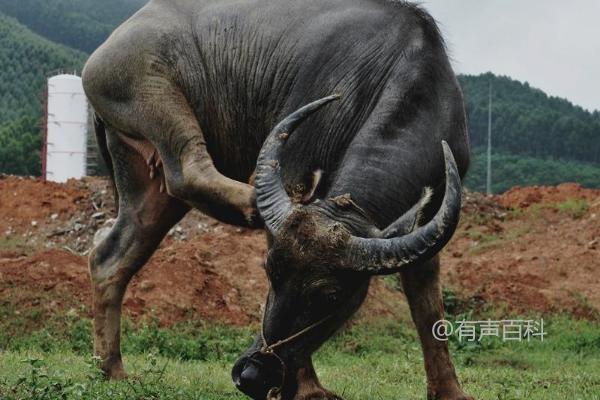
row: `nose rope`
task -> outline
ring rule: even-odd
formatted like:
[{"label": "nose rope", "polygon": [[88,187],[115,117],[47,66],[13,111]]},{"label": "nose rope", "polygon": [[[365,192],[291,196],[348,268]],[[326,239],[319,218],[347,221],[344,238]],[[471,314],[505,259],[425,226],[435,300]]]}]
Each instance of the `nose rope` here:
[{"label": "nose rope", "polygon": [[281,400],[281,391],[285,382],[287,372],[285,363],[281,357],[275,353],[275,349],[280,347],[285,344],[290,342],[305,334],[331,318],[333,314],[329,315],[286,338],[278,341],[268,346],[265,334],[265,327],[266,305],[265,305],[261,322],[261,338],[263,342],[263,345],[259,351],[253,354],[258,353],[275,357],[279,362],[282,368],[282,376],[281,383],[278,387],[274,387],[270,389],[267,395],[267,400]]},{"label": "nose rope", "polygon": [[[263,316],[263,320],[261,324],[261,335],[263,342],[263,347],[261,348],[261,352],[266,354],[271,353],[277,348],[296,339],[310,331],[323,323],[332,317],[331,314],[308,326],[296,333],[284,339],[280,340],[273,344],[267,346],[267,343],[264,332],[264,314]],[[265,311],[266,313],[266,306]]]}]

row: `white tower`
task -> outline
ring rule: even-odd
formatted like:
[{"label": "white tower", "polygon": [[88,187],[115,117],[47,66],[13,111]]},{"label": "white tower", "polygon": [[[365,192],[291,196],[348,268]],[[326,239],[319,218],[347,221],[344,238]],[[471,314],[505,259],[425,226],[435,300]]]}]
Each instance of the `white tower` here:
[{"label": "white tower", "polygon": [[80,178],[86,175],[86,165],[88,118],[88,103],[83,89],[81,77],[73,75],[61,74],[48,79],[47,109],[44,166],[45,178],[50,181],[59,182],[64,182],[71,178]]}]

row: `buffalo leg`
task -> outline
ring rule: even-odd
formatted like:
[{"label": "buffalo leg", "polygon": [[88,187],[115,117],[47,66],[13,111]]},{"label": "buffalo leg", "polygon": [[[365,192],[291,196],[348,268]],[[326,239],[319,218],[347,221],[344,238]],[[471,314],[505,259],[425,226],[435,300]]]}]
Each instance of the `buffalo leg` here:
[{"label": "buffalo leg", "polygon": [[261,223],[256,210],[254,186],[234,180],[220,173],[216,168],[208,151],[204,134],[192,109],[184,95],[174,86],[163,78],[158,92],[146,96],[143,90],[136,94],[136,99],[125,107],[127,112],[123,114],[114,113],[112,117],[118,120],[120,115],[127,115],[128,121],[117,121],[124,126],[129,125],[129,130],[143,133],[145,138],[155,146],[162,162],[167,192],[171,195],[223,222],[242,226],[259,227]]},{"label": "buffalo leg", "polygon": [[298,385],[298,389],[294,399],[311,399],[334,400],[342,400],[341,398],[324,388],[319,381],[311,359],[309,359],[305,366],[299,369],[296,375]]},{"label": "buffalo leg", "polygon": [[460,387],[448,350],[447,342],[437,340],[433,335],[432,330],[435,323],[440,320],[444,319],[444,313],[439,278],[439,257],[435,258],[422,265],[416,265],[408,268],[401,273],[403,287],[409,303],[411,314],[419,335],[422,346],[428,385],[428,400],[466,400],[471,398],[464,393]]},{"label": "buffalo leg", "polygon": [[168,193],[194,207],[210,215],[223,222],[241,226],[258,227],[260,223],[256,209],[254,187],[248,184],[233,180],[221,174],[215,167],[212,159],[207,150],[203,134],[195,117],[189,113],[177,113],[177,120],[172,121],[172,128],[166,131],[175,139],[166,143],[161,140],[157,141],[158,150],[163,162]]},{"label": "buffalo leg", "polygon": [[120,343],[120,323],[122,301],[129,281],[151,256],[169,229],[185,215],[189,208],[180,201],[160,191],[161,179],[149,179],[144,158],[120,140],[118,135],[108,133],[108,144],[114,167],[115,183],[119,196],[119,212],[116,223],[109,234],[90,254],[89,263],[93,294],[94,330],[94,352],[101,360],[101,366],[107,377],[117,379],[126,377],[121,358]]}]

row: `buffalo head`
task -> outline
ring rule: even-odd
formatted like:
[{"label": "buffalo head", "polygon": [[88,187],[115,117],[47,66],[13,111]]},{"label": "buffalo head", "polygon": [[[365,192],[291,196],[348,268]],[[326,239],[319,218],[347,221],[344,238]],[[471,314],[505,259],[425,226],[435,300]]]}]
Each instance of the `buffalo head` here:
[{"label": "buffalo head", "polygon": [[309,204],[296,204],[288,195],[281,180],[280,153],[288,138],[301,121],[338,96],[330,96],[312,103],[293,113],[275,127],[265,142],[258,159],[256,181],[257,204],[269,233],[269,249],[265,267],[270,284],[261,332],[250,349],[235,365],[232,372],[233,380],[239,389],[256,400],[288,399],[337,398],[320,386],[312,367],[311,356],[358,308],[365,298],[371,276],[390,274],[433,257],[451,238],[459,219],[461,196],[460,177],[451,151],[446,143],[442,142],[445,164],[446,185],[442,204],[432,219],[423,224],[419,222],[423,200],[383,231],[356,221],[364,221],[364,212],[348,197],[316,200]]}]

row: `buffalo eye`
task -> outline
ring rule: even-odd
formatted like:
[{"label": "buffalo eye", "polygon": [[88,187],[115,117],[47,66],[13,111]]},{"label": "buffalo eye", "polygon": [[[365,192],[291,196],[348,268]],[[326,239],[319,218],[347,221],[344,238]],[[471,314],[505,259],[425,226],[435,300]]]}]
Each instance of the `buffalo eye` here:
[{"label": "buffalo eye", "polygon": [[336,288],[332,287],[322,287],[314,290],[310,296],[311,298],[310,302],[315,306],[324,307],[330,307],[336,304],[339,298],[339,292]]},{"label": "buffalo eye", "polygon": [[328,307],[336,304],[340,298],[341,290],[336,280],[331,277],[324,277],[323,276],[314,278],[307,282],[305,284],[303,292],[305,297],[311,305],[319,307]]},{"label": "buffalo eye", "polygon": [[335,303],[337,300],[337,291],[334,289],[325,289],[327,290],[323,290],[321,294],[322,298],[328,302],[333,303]]}]

